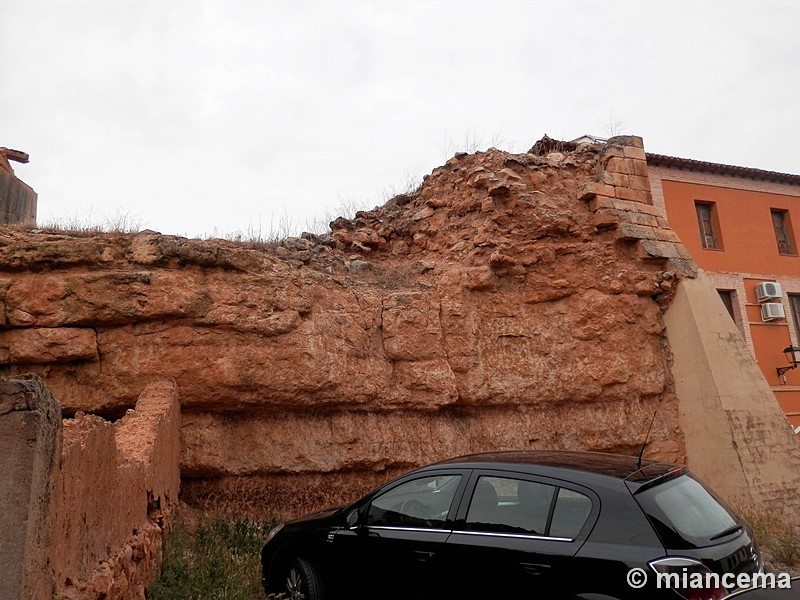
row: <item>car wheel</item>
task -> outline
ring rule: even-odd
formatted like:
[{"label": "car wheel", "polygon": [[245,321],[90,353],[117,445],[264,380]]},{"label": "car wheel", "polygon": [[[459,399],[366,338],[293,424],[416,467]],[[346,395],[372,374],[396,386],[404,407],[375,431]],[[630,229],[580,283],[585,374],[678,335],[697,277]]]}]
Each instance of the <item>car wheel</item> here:
[{"label": "car wheel", "polygon": [[297,558],[292,561],[286,573],[284,588],[289,600],[324,600],[321,583],[318,575],[312,564],[306,560],[301,558]]}]

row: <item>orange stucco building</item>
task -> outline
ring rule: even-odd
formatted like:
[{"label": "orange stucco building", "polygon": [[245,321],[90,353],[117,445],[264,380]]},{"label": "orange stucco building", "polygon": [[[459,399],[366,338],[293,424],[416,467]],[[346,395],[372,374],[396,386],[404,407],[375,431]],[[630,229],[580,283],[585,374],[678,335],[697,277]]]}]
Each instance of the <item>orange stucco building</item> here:
[{"label": "orange stucco building", "polygon": [[777,368],[789,366],[783,350],[789,346],[800,346],[800,213],[800,176],[691,160],[648,153],[647,159],[653,202],[665,212],[668,222],[700,267],[710,276],[721,298],[796,432],[800,434],[800,367],[778,375]]}]

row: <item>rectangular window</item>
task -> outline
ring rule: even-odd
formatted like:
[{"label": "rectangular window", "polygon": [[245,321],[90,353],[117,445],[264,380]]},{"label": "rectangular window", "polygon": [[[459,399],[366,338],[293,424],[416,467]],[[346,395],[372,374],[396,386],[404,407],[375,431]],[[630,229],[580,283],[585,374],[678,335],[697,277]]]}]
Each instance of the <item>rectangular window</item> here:
[{"label": "rectangular window", "polygon": [[793,320],[797,342],[800,343],[800,294],[788,294],[788,299]]},{"label": "rectangular window", "polygon": [[547,535],[548,520],[551,513],[551,506],[556,490],[554,486],[536,482],[503,477],[481,476],[478,480],[468,511],[465,524],[469,530],[492,532],[540,535]]},{"label": "rectangular window", "polygon": [[735,314],[735,303],[734,292],[730,290],[717,290],[720,297],[727,310],[734,322],[738,321],[737,320]]},{"label": "rectangular window", "polygon": [[778,247],[779,253],[783,255],[792,255],[796,254],[791,234],[791,230],[788,212],[787,210],[771,209],[772,220]]},{"label": "rectangular window", "polygon": [[704,249],[722,249],[721,239],[719,235],[715,203],[696,201],[695,204],[698,222],[701,244]]}]

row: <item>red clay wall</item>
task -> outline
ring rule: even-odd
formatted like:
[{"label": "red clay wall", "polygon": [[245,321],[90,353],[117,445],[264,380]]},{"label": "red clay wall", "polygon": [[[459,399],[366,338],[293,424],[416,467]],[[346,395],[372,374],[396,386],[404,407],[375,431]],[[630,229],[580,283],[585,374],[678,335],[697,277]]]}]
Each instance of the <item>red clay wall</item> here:
[{"label": "red clay wall", "polygon": [[146,586],[157,572],[160,565],[164,530],[167,518],[176,505],[179,489],[179,407],[175,385],[167,382],[148,386],[138,399],[135,408],[114,424],[95,416],[79,414],[73,419],[64,420],[61,458],[54,479],[52,513],[52,559],[56,596],[63,599],[110,598],[121,600],[142,600]]},{"label": "red clay wall", "polygon": [[[640,139],[637,146],[612,145],[599,165],[601,148],[588,146],[572,153],[512,154],[495,151],[455,157],[430,174],[419,191],[335,225],[331,234],[250,247],[217,240],[200,241],[152,234],[79,238],[65,234],[8,234],[0,248],[0,296],[6,321],[0,337],[0,370],[41,372],[69,415],[79,410],[111,416],[123,415],[145,383],[164,376],[174,378],[182,394],[182,490],[187,501],[207,508],[284,516],[350,499],[402,470],[460,453],[507,448],[562,448],[638,453],[652,413],[659,408],[648,455],[683,460],[660,303],[667,302],[678,275],[668,260],[680,252],[646,201],[645,176],[624,169],[646,169]],[[607,186],[609,207],[590,208],[581,187],[589,181]]]}]

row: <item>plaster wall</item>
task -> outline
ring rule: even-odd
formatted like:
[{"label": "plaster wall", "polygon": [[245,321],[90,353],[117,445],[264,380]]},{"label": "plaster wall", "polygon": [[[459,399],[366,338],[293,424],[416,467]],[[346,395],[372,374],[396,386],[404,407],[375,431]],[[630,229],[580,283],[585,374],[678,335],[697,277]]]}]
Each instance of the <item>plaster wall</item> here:
[{"label": "plaster wall", "polygon": [[754,361],[736,326],[725,309],[710,279],[701,271],[696,279],[683,279],[679,285],[674,300],[665,313],[666,333],[673,357],[672,372],[679,404],[679,422],[684,435],[688,464],[692,471],[712,485],[722,497],[736,505],[753,507],[759,510],[780,511],[797,523],[800,512],[800,479],[800,446],[771,390]]},{"label": "plaster wall", "polygon": [[0,599],[48,600],[52,598],[52,584],[48,574],[50,570],[49,563],[51,484],[51,476],[57,461],[59,446],[60,407],[46,389],[39,378],[33,377],[0,382],[0,499]]}]

